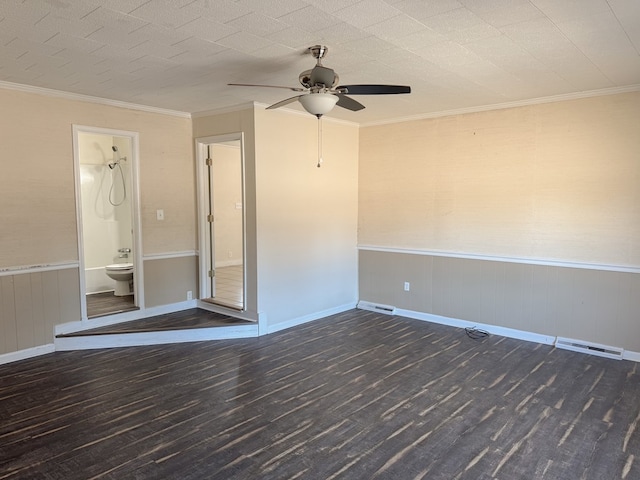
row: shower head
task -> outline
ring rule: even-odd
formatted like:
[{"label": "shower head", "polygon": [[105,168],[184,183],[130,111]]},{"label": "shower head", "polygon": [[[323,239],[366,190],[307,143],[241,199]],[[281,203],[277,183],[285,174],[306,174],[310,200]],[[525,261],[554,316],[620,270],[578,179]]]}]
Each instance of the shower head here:
[{"label": "shower head", "polygon": [[114,152],[113,157],[113,162],[107,164],[110,169],[114,169],[116,165],[118,165],[120,161],[120,158],[118,158],[118,147],[114,145],[112,147],[112,151]]},{"label": "shower head", "polygon": [[127,157],[126,156],[122,156],[122,158],[119,154],[119,150],[117,146],[113,145],[112,147],[113,155],[113,161],[107,164],[110,169],[114,169],[116,167],[114,166],[119,166],[121,161],[127,161]]}]

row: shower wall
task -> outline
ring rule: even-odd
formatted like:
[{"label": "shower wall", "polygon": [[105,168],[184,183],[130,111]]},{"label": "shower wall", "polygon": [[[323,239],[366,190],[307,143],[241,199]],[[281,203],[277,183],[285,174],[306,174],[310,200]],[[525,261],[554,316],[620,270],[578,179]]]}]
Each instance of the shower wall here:
[{"label": "shower wall", "polygon": [[[79,148],[83,229],[86,293],[95,293],[114,289],[116,283],[106,275],[104,267],[109,264],[132,261],[132,252],[128,258],[120,258],[118,248],[132,248],[131,191],[131,149],[129,139],[97,134],[79,133]],[[119,166],[111,169],[107,166],[114,158],[112,148],[115,144],[118,148],[118,157],[127,157],[127,161],[121,161],[120,166],[124,175],[126,194],[121,180]],[[115,206],[110,203],[110,198],[113,203],[120,204]]]}]

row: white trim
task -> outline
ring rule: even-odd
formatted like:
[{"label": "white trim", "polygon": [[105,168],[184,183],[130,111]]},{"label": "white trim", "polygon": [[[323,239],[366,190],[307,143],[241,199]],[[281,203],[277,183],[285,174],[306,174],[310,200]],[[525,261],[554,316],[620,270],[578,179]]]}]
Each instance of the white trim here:
[{"label": "white trim", "polygon": [[258,319],[259,336],[267,335],[268,333],[268,317],[266,313],[262,312],[257,312],[258,317],[259,321]]},{"label": "white trim", "polygon": [[8,353],[2,354],[0,356],[0,365],[17,361],[23,360],[34,357],[46,354],[52,353],[55,351],[55,347],[53,343],[30,348]]},{"label": "white trim", "polygon": [[318,312],[309,314],[282,322],[267,326],[267,334],[269,334],[300,325],[316,320],[329,316],[342,313],[346,311],[354,309],[356,306],[355,302],[342,305]]},{"label": "white trim", "polygon": [[358,245],[358,250],[374,251],[390,253],[398,253],[416,255],[432,256],[467,259],[500,262],[526,264],[571,268],[631,273],[640,273],[640,267],[628,265],[614,265],[554,260],[548,259],[520,257],[507,257],[468,253],[401,248],[366,245]]},{"label": "white trim", "polygon": [[464,108],[427,113],[404,117],[369,122],[360,124],[361,127],[376,126],[428,119],[459,115],[512,108],[565,101],[634,92],[640,91],[640,84],[636,84],[622,87],[616,87],[578,92],[535,98],[503,103]]},{"label": "white trim", "polygon": [[114,137],[123,137],[128,138],[131,148],[131,212],[133,255],[132,261],[135,273],[133,279],[135,304],[144,311],[144,281],[141,214],[140,187],[140,159],[139,132],[73,124],[72,128],[75,184],[76,216],[77,235],[78,245],[81,319],[87,319],[85,266],[81,190],[80,157],[78,138],[81,133],[96,134]]},{"label": "white trim", "polygon": [[207,156],[207,146],[214,144],[225,144],[232,141],[240,141],[241,183],[242,225],[242,245],[243,283],[243,294],[242,303],[244,312],[247,308],[247,237],[246,189],[245,152],[245,145],[244,132],[240,131],[227,134],[199,137],[195,139],[196,185],[198,242],[200,254],[198,263],[199,283],[199,298],[210,298],[212,292],[215,297],[215,278],[209,277],[208,272],[211,264],[215,263],[215,245],[208,231],[210,225],[206,220],[209,210],[210,194],[209,189],[213,188],[209,178],[210,173],[205,164]]},{"label": "white trim", "polygon": [[82,197],[79,142],[79,134],[82,130],[75,125],[72,125],[72,138],[74,181],[74,191],[76,218],[76,231],[78,252],[80,297],[81,297],[80,306],[81,313],[80,318],[87,319],[87,311],[86,296],[87,292],[86,285],[86,277],[84,255],[83,213],[82,208]]},{"label": "white trim", "polygon": [[47,264],[24,266],[8,267],[0,269],[0,276],[8,276],[35,273],[58,270],[75,269],[79,268],[79,262],[75,262],[71,263]]},{"label": "white trim", "polygon": [[247,103],[239,104],[234,106],[222,107],[217,109],[213,109],[209,110],[191,113],[191,118],[193,119],[230,113],[248,110],[253,110],[257,104],[254,102],[249,102]]},{"label": "white trim", "polygon": [[55,335],[73,333],[85,330],[127,322],[129,321],[143,319],[159,315],[173,313],[198,307],[196,299],[177,303],[158,306],[145,309],[141,309],[118,314],[78,321],[69,322],[55,326]]},{"label": "white trim", "polygon": [[429,322],[460,328],[475,327],[493,334],[510,338],[549,345],[554,345],[556,338],[555,336],[541,334],[492,325],[485,324],[447,317],[410,310],[400,309],[396,309],[396,315]]},{"label": "white trim", "polygon": [[78,337],[55,337],[55,351],[61,351],[129,347],[180,343],[257,337],[258,333],[258,325],[239,325],[237,326],[222,326],[202,328],[194,328],[178,330],[165,330],[161,331],[114,334],[90,335]]},{"label": "white trim", "polygon": [[625,350],[623,353],[622,359],[625,360],[636,362],[640,363],[640,352],[636,352]]},{"label": "white trim", "polygon": [[[363,127],[375,126],[464,114],[526,106],[563,101],[633,92],[640,90],[639,84],[622,87],[617,87],[522,100],[497,104],[434,112],[410,116],[363,123],[353,122],[325,116],[322,118],[333,122]],[[0,81],[0,88],[19,91],[52,97],[85,102],[152,113],[191,119],[217,115],[252,109],[257,107],[266,108],[266,104],[251,102],[233,106],[192,113],[161,108],[92,96],[9,82]],[[308,115],[307,113],[289,108],[284,108],[285,111],[302,115]]]},{"label": "white trim", "polygon": [[196,256],[198,255],[198,252],[194,250],[190,250],[192,251],[171,252],[155,254],[149,254],[143,255],[143,260],[147,261],[148,260],[158,260],[176,258]]},{"label": "white trim", "polygon": [[151,113],[173,116],[184,118],[192,118],[190,113],[137,104],[121,101],[86,95],[62,91],[46,88],[8,82],[4,81],[0,81],[0,88],[19,91],[51,97],[67,99],[67,100],[80,101],[97,104],[140,111]]},{"label": "white trim", "polygon": [[238,310],[213,303],[208,302],[201,300],[197,300],[197,308],[212,312],[230,316],[236,318],[256,322],[261,322],[263,318],[259,312],[254,312],[247,310]]}]

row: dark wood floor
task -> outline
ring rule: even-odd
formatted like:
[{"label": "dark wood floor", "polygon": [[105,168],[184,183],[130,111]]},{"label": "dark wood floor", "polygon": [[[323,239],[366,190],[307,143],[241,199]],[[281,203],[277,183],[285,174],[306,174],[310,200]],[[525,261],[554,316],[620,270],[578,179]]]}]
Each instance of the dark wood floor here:
[{"label": "dark wood floor", "polygon": [[0,367],[0,479],[411,479],[516,479],[640,479],[640,377],[636,363],[611,360],[495,336],[479,340],[468,339],[463,330],[412,320],[355,310],[260,338],[76,352],[60,352]]},{"label": "dark wood floor", "polygon": [[88,318],[93,318],[135,310],[139,309],[135,304],[134,295],[116,296],[111,292],[102,292],[100,293],[90,294],[86,295],[87,314]]}]

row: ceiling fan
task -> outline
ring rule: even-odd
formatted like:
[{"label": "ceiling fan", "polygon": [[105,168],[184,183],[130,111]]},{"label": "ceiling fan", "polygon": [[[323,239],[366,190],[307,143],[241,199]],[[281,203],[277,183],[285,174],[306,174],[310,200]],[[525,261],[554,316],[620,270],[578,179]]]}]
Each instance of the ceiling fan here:
[{"label": "ceiling fan", "polygon": [[411,92],[410,86],[373,84],[343,85],[338,86],[339,78],[333,69],[323,66],[322,61],[328,51],[328,47],[321,45],[316,45],[306,49],[317,61],[316,66],[310,70],[303,71],[299,76],[299,81],[302,87],[293,87],[266,85],[229,83],[230,86],[242,86],[280,88],[303,93],[276,103],[266,108],[273,109],[298,101],[302,104],[305,110],[319,118],[333,109],[336,105],[351,111],[359,111],[366,107],[347,95],[373,95],[396,94],[406,94]]}]

